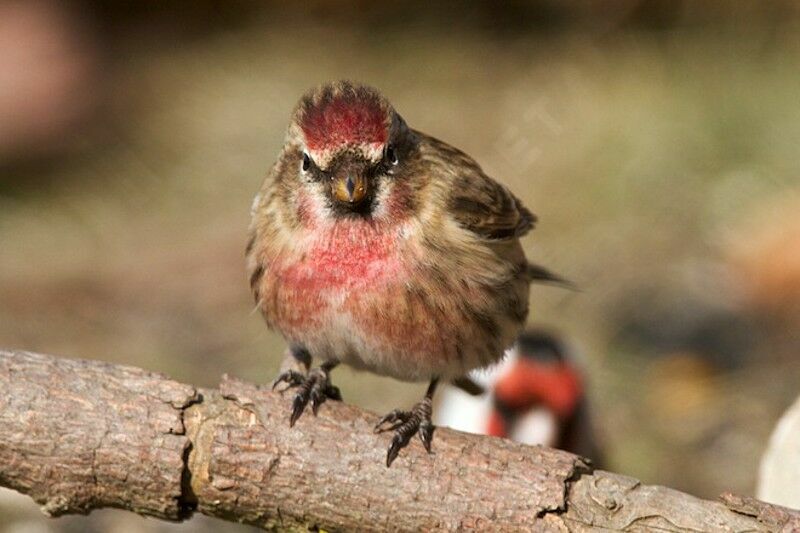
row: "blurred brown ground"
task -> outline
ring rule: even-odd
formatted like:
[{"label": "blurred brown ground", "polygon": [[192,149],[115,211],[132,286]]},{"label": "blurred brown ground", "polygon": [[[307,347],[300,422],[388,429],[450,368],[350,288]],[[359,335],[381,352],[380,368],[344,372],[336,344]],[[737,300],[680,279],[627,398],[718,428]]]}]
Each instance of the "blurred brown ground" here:
[{"label": "blurred brown ground", "polygon": [[[348,77],[380,87],[410,123],[465,150],[514,190],[541,219],[525,244],[531,258],[576,281],[581,293],[536,287],[531,292],[531,322],[556,327],[583,348],[599,430],[604,438],[611,469],[712,498],[725,489],[752,494],[758,460],[775,419],[800,391],[799,335],[800,135],[800,13],[790,2],[511,2],[501,9],[488,2],[403,3],[311,2],[302,7],[268,2],[77,2],[62,4],[34,2],[46,18],[27,23],[41,29],[40,59],[0,62],[0,95],[12,103],[21,90],[8,82],[51,60],[65,69],[69,92],[51,89],[19,98],[38,113],[36,128],[26,128],[24,112],[0,125],[0,182],[0,346],[126,363],[164,372],[181,381],[212,387],[224,372],[267,383],[274,376],[284,344],[253,312],[243,265],[243,249],[251,199],[280,147],[290,110],[303,90],[324,81]],[[113,512],[49,521],[31,514],[32,503],[0,498],[0,531],[142,531],[223,527],[214,521],[175,526]],[[334,375],[347,400],[379,412],[410,403],[424,388],[342,369]],[[0,43],[9,53],[29,44],[18,38],[4,40],[0,23]],[[40,77],[58,88],[58,69],[46,67]]]}]

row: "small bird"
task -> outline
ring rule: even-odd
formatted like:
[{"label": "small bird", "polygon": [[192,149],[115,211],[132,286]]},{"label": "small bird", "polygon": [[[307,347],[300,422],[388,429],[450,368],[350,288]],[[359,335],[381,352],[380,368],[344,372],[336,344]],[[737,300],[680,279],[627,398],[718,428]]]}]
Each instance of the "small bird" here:
[{"label": "small bird", "polygon": [[438,399],[435,420],[437,424],[472,433],[492,435],[528,444],[540,444],[561,449],[587,457],[597,466],[602,462],[602,455],[592,427],[583,378],[574,357],[557,336],[545,330],[526,329],[504,360],[490,369],[473,371],[469,377],[484,389],[484,394],[469,395],[455,387],[446,387]]},{"label": "small bird", "polygon": [[[288,343],[288,355],[274,386],[298,387],[289,421],[293,426],[310,401],[314,415],[326,399],[341,400],[339,389],[331,384],[330,371],[340,364],[406,381],[427,381],[429,385],[423,399],[409,410],[395,409],[379,420],[374,430],[395,432],[385,460],[388,467],[416,433],[430,454],[434,427],[431,421],[433,395],[440,380],[455,381],[474,369],[496,363],[513,343],[527,318],[530,281],[563,282],[559,277],[528,262],[518,239],[531,230],[537,218],[504,186],[487,176],[472,158],[452,146],[411,128],[376,89],[342,80],[313,89],[301,98],[293,112],[283,148],[252,205],[246,259],[253,296],[269,327],[281,333]],[[312,358],[322,362],[312,370]]]}]

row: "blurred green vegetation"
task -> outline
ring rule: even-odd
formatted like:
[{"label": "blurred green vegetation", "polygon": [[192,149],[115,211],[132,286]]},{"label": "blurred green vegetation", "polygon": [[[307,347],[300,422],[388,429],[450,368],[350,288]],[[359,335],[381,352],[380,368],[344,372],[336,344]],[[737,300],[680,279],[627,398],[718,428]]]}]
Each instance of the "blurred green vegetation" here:
[{"label": "blurred green vegetation", "polygon": [[[800,368],[797,307],[765,305],[748,257],[765,251],[752,243],[793,226],[800,235],[800,198],[800,63],[799,20],[790,4],[714,4],[691,8],[684,4],[623,2],[605,11],[591,2],[514,4],[508,10],[448,3],[419,14],[422,3],[367,8],[358,2],[314,2],[302,9],[243,3],[214,23],[220,4],[205,1],[196,20],[183,21],[175,7],[125,18],[119,6],[101,3],[93,13],[100,42],[106,42],[97,110],[88,125],[70,132],[70,150],[45,158],[16,157],[0,163],[0,345],[67,356],[101,359],[145,367],[197,385],[213,386],[224,372],[267,383],[274,377],[285,345],[253,311],[242,262],[250,201],[279,150],[291,107],[306,88],[327,80],[350,78],[380,87],[410,124],[470,152],[489,174],[508,184],[540,218],[539,226],[524,242],[530,258],[574,280],[583,289],[576,293],[535,286],[531,292],[531,322],[556,327],[582,348],[596,420],[614,470],[712,498],[725,489],[752,494],[760,455],[775,419],[799,392]],[[334,375],[347,400],[379,412],[411,403],[425,388],[338,368]],[[779,245],[772,267],[783,266]],[[798,295],[778,284],[779,295]]]}]

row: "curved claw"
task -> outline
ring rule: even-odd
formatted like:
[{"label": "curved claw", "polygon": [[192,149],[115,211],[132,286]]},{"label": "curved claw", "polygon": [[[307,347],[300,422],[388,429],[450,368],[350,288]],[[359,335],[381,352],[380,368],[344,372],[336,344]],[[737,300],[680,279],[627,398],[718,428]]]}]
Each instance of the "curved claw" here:
[{"label": "curved claw", "polygon": [[272,387],[273,392],[279,384],[284,383],[288,384],[288,388],[292,388],[300,385],[306,380],[306,376],[299,372],[295,370],[290,369],[281,373],[273,382]]},{"label": "curved claw", "polygon": [[431,445],[433,436],[433,432],[436,427],[429,421],[425,420],[420,424],[419,433],[420,439],[424,447],[429,454],[432,453]]},{"label": "curved claw", "polygon": [[331,385],[328,381],[328,377],[326,374],[323,379],[315,380],[312,386],[311,391],[312,411],[315,416],[317,415],[319,408],[326,400],[330,399],[336,401],[342,401],[341,393],[338,387]]},{"label": "curved claw", "polygon": [[407,446],[414,434],[419,434],[421,442],[428,453],[432,453],[431,446],[433,435],[435,428],[431,420],[431,400],[429,395],[419,403],[410,411],[393,410],[379,420],[375,427],[375,433],[391,430],[395,432],[387,452],[386,464],[389,468],[403,448]]},{"label": "curved claw", "polygon": [[[380,433],[396,429],[410,418],[411,413],[407,411],[403,411],[398,409],[395,409],[384,416],[378,421],[374,427],[374,433]],[[384,428],[384,424],[390,424]]]},{"label": "curved claw", "polygon": [[292,413],[290,419],[290,427],[293,427],[296,422],[302,414],[309,400],[309,394],[303,394],[301,390],[295,397],[293,401]]},{"label": "curved claw", "polygon": [[327,397],[325,393],[323,388],[315,386],[313,387],[311,392],[312,412],[315,417],[318,413],[319,407],[325,401]]},{"label": "curved claw", "polygon": [[407,434],[399,431],[393,438],[387,453],[386,464],[387,468],[390,467],[394,460],[398,457],[400,450],[406,446],[410,440],[411,434]]},{"label": "curved claw", "polygon": [[327,399],[342,401],[340,389],[330,384],[327,369],[315,369],[310,372],[308,376],[294,370],[289,370],[281,374],[276,380],[273,388],[284,381],[291,387],[300,386],[293,401],[289,427],[293,427],[304,411],[310,401],[311,402],[313,415],[317,415],[319,408]]}]

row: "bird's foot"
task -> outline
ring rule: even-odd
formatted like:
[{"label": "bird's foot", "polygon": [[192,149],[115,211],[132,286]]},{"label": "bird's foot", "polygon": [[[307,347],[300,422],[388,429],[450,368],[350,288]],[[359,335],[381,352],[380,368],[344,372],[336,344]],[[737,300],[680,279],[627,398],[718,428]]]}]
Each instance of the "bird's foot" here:
[{"label": "bird's foot", "polygon": [[329,374],[330,368],[323,367],[311,369],[307,375],[292,369],[285,371],[278,376],[273,384],[273,391],[280,383],[286,383],[288,386],[286,390],[290,388],[299,387],[293,401],[292,411],[290,419],[290,427],[292,427],[302,414],[310,401],[312,405],[312,412],[316,416],[318,412],[320,405],[329,399],[341,402],[342,398],[339,388],[331,384]]},{"label": "bird's foot", "polygon": [[420,439],[427,452],[431,454],[431,444],[434,428],[431,420],[432,408],[431,398],[426,397],[409,411],[404,411],[396,409],[381,418],[374,428],[375,433],[381,433],[387,431],[394,431],[394,436],[388,449],[386,462],[388,468],[399,454],[400,450],[407,446],[414,434],[419,434]]}]

